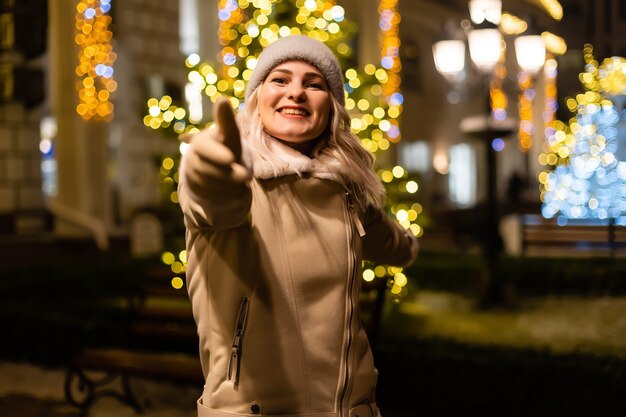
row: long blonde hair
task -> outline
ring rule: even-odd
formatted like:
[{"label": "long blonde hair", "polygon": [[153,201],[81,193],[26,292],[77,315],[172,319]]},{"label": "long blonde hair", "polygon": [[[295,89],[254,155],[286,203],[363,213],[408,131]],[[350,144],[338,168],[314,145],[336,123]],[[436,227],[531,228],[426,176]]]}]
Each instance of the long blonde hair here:
[{"label": "long blonde hair", "polygon": [[[315,148],[311,157],[325,155],[337,161],[342,168],[337,174],[341,176],[353,197],[353,201],[363,210],[370,205],[381,209],[385,198],[385,190],[379,178],[373,170],[374,156],[361,146],[359,138],[350,129],[350,117],[345,109],[331,93],[332,107],[327,128],[323,134],[324,144]],[[246,101],[244,110],[238,113],[238,121],[242,132],[242,136],[247,139],[254,151],[259,152],[261,157],[275,166],[280,165],[282,161],[272,154],[267,141],[272,139],[265,133],[258,111],[258,100],[259,88],[257,88]]]}]

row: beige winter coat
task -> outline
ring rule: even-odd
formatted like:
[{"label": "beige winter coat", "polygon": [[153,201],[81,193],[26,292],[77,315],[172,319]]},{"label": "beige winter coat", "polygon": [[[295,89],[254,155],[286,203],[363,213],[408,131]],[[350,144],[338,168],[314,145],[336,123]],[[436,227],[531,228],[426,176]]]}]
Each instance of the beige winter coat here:
[{"label": "beige winter coat", "polygon": [[404,265],[414,260],[418,242],[381,212],[372,209],[360,215],[351,208],[350,199],[336,173],[334,161],[311,159],[277,142],[274,150],[286,163],[277,174],[262,160],[252,158],[254,178],[248,186],[241,186],[227,196],[194,195],[185,187],[184,160],[179,187],[179,196],[187,228],[187,284],[200,339],[200,356],[206,382],[198,406],[199,417],[227,417],[257,415],[292,417],[376,417],[378,410],[373,400],[377,375],[367,337],[362,326],[358,303],[362,257],[385,264]]}]

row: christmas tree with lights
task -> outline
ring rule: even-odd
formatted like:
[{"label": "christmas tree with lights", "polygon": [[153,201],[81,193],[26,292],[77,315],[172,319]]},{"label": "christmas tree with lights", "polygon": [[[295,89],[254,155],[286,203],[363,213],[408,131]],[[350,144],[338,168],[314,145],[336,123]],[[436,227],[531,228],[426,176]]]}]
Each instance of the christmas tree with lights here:
[{"label": "christmas tree with lights", "polygon": [[626,142],[626,132],[624,124],[623,108],[626,91],[626,59],[619,57],[606,58],[601,64],[594,59],[591,45],[585,45],[585,70],[579,77],[586,91],[566,100],[567,108],[575,114],[567,124],[557,120],[555,128],[548,135],[545,152],[540,155],[540,164],[554,166],[554,170],[542,172],[539,177],[542,189],[542,213],[546,218],[575,219],[612,219],[619,224],[626,224]]},{"label": "christmas tree with lights", "polygon": [[[351,129],[360,138],[363,147],[374,154],[384,152],[400,140],[399,117],[402,111],[403,96],[400,92],[400,71],[398,27],[399,16],[395,10],[397,0],[380,1],[381,61],[356,68],[351,40],[358,28],[346,18],[344,9],[334,1],[310,0],[219,0],[218,5],[220,51],[217,65],[203,61],[199,55],[191,54],[185,61],[188,71],[187,94],[205,95],[213,104],[220,96],[227,96],[235,109],[243,107],[245,88],[263,48],[282,37],[294,35],[306,35],[323,42],[335,52],[345,73],[346,107],[351,117]],[[378,174],[388,190],[388,211],[407,229],[419,237],[424,232],[419,223],[422,218],[422,207],[417,201],[418,181],[400,166],[390,167],[378,167]],[[172,102],[171,96],[148,99],[144,124],[152,129],[164,131],[176,136],[187,133],[192,134],[210,125],[211,121],[202,119],[201,113]],[[363,276],[364,280],[385,279],[392,295],[397,298],[405,296],[407,280],[401,268],[365,264]],[[176,203],[177,170],[180,155],[170,155],[161,160],[160,179],[171,201]],[[175,274],[183,273],[186,255],[183,249],[177,257],[171,250],[162,257]]]}]

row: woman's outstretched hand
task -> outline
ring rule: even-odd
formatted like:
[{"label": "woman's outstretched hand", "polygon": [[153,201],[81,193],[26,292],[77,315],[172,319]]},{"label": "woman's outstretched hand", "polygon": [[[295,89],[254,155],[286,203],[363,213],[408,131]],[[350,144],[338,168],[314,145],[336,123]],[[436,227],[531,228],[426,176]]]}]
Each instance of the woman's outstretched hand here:
[{"label": "woman's outstretched hand", "polygon": [[241,188],[233,185],[244,185],[250,178],[250,172],[242,163],[242,150],[240,134],[236,123],[234,113],[227,98],[221,98],[215,103],[213,112],[214,118],[214,123],[211,127],[200,132],[190,138],[190,146],[185,157],[186,182],[191,190],[198,195],[205,193],[223,193],[227,196]]}]

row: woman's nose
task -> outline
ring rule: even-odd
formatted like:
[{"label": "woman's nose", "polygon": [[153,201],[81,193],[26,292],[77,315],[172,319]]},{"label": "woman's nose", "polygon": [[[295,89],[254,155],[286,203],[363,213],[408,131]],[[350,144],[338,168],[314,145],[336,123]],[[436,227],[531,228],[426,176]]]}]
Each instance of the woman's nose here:
[{"label": "woman's nose", "polygon": [[301,102],[305,100],[306,98],[304,86],[298,83],[292,83],[290,87],[289,94],[289,98],[297,102]]}]

